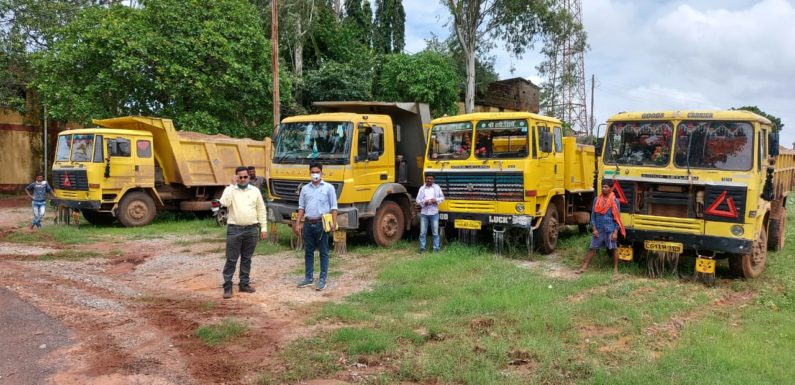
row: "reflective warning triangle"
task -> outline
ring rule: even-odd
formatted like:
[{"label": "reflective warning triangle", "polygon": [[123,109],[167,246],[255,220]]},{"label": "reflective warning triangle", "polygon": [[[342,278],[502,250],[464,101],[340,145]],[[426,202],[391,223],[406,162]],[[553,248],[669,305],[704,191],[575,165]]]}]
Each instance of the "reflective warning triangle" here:
[{"label": "reflective warning triangle", "polygon": [[[723,192],[704,212],[705,214],[715,216],[729,218],[737,218],[737,210],[732,198],[726,196],[728,195],[727,191],[723,191]],[[719,209],[719,206],[726,201],[728,210]]]},{"label": "reflective warning triangle", "polygon": [[621,188],[619,183],[616,181],[614,181],[612,190],[617,196],[620,204],[623,205],[627,205],[628,201],[625,194]]},{"label": "reflective warning triangle", "polygon": [[64,173],[64,180],[62,184],[65,187],[72,187],[72,184],[67,173]]}]

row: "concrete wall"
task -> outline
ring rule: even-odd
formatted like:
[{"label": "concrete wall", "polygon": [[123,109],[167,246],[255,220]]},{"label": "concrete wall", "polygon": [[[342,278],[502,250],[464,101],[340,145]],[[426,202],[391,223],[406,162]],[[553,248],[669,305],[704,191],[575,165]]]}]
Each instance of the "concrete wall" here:
[{"label": "concrete wall", "polygon": [[38,125],[30,124],[30,120],[18,113],[0,108],[0,191],[12,191],[19,190],[34,179],[36,172],[41,171],[42,153],[42,141],[43,133]]}]

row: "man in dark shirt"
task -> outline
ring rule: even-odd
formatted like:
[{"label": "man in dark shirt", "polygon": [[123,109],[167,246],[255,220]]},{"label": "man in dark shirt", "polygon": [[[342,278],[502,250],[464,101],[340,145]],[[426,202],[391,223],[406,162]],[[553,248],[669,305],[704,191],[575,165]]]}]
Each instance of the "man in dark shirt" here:
[{"label": "man in dark shirt", "polygon": [[33,229],[34,227],[41,228],[41,219],[45,216],[46,200],[48,195],[54,199],[53,190],[41,174],[37,174],[36,180],[25,188],[25,192],[32,200],[32,206],[34,217],[30,229]]}]

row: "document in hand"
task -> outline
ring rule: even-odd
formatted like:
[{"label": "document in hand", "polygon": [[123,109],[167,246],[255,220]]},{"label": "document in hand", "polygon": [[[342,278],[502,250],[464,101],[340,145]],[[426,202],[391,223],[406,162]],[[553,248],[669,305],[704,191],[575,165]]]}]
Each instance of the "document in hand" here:
[{"label": "document in hand", "polygon": [[328,232],[332,231],[332,214],[328,213],[330,214],[323,214],[322,217],[323,226],[324,232]]}]

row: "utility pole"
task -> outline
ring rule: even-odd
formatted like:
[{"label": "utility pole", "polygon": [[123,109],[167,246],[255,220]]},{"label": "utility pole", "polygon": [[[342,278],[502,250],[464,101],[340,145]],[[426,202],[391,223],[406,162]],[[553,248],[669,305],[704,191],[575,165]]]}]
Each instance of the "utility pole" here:
[{"label": "utility pole", "polygon": [[278,0],[272,0],[272,59],[273,105],[273,128],[272,137],[277,137],[280,121],[279,75],[279,62],[278,29]]},{"label": "utility pole", "polygon": [[46,181],[47,180],[48,162],[48,124],[47,107],[45,103],[43,107],[44,112],[44,116],[43,127],[44,131],[43,144],[44,161],[43,168],[43,175]]},{"label": "utility pole", "polygon": [[591,92],[590,121],[590,130],[589,135],[593,137],[594,131],[594,126],[595,122],[594,119],[594,100],[595,78],[595,74],[592,74],[591,88]]}]

